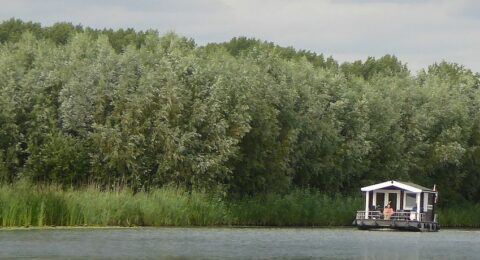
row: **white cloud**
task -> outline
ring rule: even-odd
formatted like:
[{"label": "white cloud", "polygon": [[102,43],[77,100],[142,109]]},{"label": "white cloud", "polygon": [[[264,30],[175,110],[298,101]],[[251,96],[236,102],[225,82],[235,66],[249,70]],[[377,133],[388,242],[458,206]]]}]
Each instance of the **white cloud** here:
[{"label": "white cloud", "polygon": [[408,63],[413,72],[437,61],[444,60],[458,62],[476,71],[480,71],[480,24],[480,4],[474,0],[443,1],[423,0],[363,0],[359,1],[347,0],[299,0],[295,1],[283,0],[174,0],[162,1],[146,0],[142,1],[110,0],[62,1],[58,0],[36,1],[31,0],[5,1],[0,0],[0,19],[4,20],[12,17],[41,22],[48,25],[58,21],[68,21],[94,27],[154,29],[164,32],[172,30],[194,39],[201,44],[214,41],[224,41],[239,35],[254,37],[284,45],[321,52],[343,61],[395,53],[402,61]]}]

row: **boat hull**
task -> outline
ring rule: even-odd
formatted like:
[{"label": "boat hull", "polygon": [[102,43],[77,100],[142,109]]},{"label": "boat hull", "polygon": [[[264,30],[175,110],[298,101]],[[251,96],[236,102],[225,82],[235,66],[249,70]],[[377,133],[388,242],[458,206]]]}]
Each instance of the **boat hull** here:
[{"label": "boat hull", "polygon": [[436,232],[440,229],[440,225],[436,222],[426,222],[403,220],[394,220],[372,219],[357,219],[352,223],[359,228],[357,229],[366,230],[396,230],[403,231],[426,232]]}]

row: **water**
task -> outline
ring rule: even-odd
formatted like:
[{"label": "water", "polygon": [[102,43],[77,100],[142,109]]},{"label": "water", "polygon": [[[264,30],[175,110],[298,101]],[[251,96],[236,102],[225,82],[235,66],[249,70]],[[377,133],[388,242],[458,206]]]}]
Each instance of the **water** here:
[{"label": "water", "polygon": [[0,230],[0,258],[15,257],[29,257],[50,259],[81,258],[128,258],[143,259],[147,258],[188,259],[264,259],[272,258],[301,259],[309,258],[322,259],[463,259],[480,259],[480,231],[445,230],[435,233],[420,233],[377,231],[362,231],[351,228],[337,229],[311,228],[138,228],[116,229],[87,229]]}]

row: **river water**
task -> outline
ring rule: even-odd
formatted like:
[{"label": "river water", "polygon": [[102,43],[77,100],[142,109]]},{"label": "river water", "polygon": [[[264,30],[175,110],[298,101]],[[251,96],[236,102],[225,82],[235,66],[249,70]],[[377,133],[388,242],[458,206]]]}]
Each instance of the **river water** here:
[{"label": "river water", "polygon": [[85,258],[116,259],[122,258],[151,259],[266,259],[274,258],[293,259],[451,259],[480,259],[480,231],[450,230],[428,233],[420,233],[381,231],[362,231],[351,228],[332,229],[322,228],[117,228],[94,228],[54,229],[0,230],[0,258],[18,257],[22,258],[59,259]]}]

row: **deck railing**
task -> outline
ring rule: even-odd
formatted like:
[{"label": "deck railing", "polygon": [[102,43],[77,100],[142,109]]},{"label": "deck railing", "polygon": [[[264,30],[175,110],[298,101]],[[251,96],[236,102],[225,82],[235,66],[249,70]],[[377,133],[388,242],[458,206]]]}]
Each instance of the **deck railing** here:
[{"label": "deck railing", "polygon": [[[408,212],[395,212],[390,216],[389,220],[407,220],[426,221],[426,214],[424,213]],[[368,219],[386,219],[384,214],[382,212],[378,211],[369,211],[368,214]],[[366,219],[365,216],[365,211],[357,211],[356,219]]]},{"label": "deck railing", "polygon": [[[368,218],[371,219],[380,219],[380,218],[382,215],[383,214],[379,211],[369,211],[368,214]],[[365,211],[357,211],[357,214],[356,219],[366,219],[365,216]]]}]

